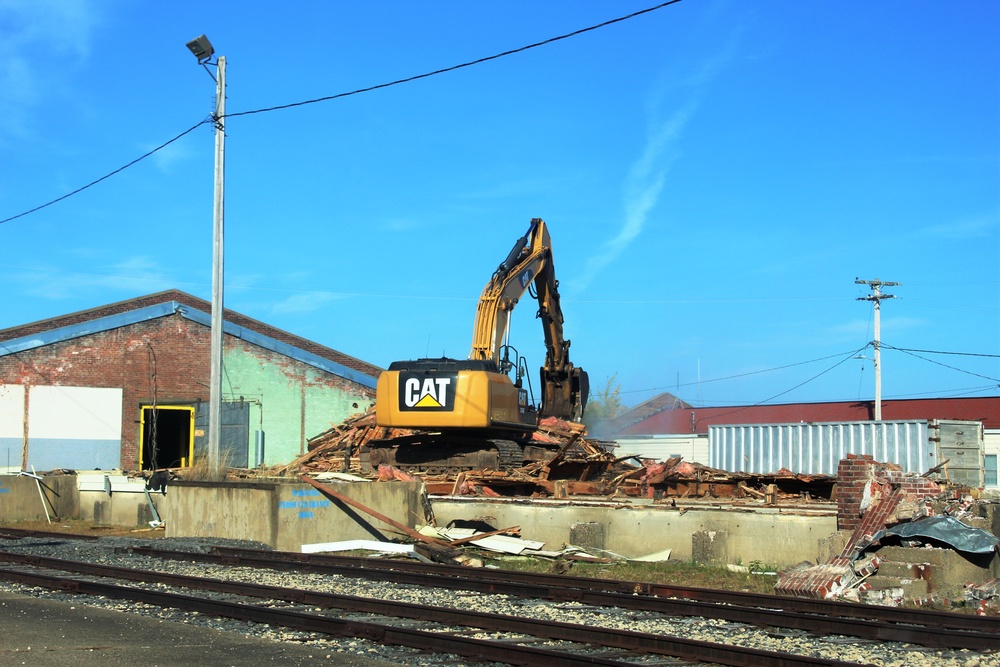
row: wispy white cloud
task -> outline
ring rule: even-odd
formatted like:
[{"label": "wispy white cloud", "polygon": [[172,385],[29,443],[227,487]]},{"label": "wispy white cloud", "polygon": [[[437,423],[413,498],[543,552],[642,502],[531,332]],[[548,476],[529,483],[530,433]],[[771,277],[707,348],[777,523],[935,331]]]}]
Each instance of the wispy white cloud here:
[{"label": "wispy white cloud", "polygon": [[881,325],[883,337],[887,331],[895,335],[899,333],[897,332],[923,327],[929,322],[923,318],[907,317],[895,317],[883,318]]},{"label": "wispy white cloud", "polygon": [[[621,224],[616,235],[601,246],[596,253],[588,259],[584,277],[569,283],[572,290],[584,290],[601,270],[618,259],[642,233],[651,212],[658,203],[672,165],[681,155],[678,146],[688,125],[700,107],[706,89],[732,59],[736,43],[734,39],[721,52],[706,60],[697,69],[671,83],[662,83],[654,88],[648,102],[649,127],[641,153],[628,169],[623,188],[623,210]],[[660,111],[669,101],[673,108],[667,114]]]},{"label": "wispy white cloud", "polygon": [[592,276],[616,259],[641,234],[650,212],[658,202],[670,167],[680,154],[675,147],[697,107],[697,103],[692,100],[676,111],[671,118],[653,129],[648,138],[642,154],[631,166],[625,181],[623,197],[623,220],[618,234],[603,246],[600,253],[591,257],[587,264],[587,275]]},{"label": "wispy white cloud", "polygon": [[925,227],[919,230],[919,235],[947,241],[965,241],[997,234],[1000,229],[1000,215],[994,214],[962,219]]},{"label": "wispy white cloud", "polygon": [[[186,138],[160,149],[151,156],[152,161],[159,170],[164,173],[170,173],[176,163],[185,161],[195,154],[191,148],[189,143],[185,141]],[[149,143],[138,146],[143,153],[147,153],[155,148],[160,144]]]},{"label": "wispy white cloud", "polygon": [[413,218],[392,218],[383,220],[381,223],[382,228],[391,232],[403,232],[421,228],[421,223],[417,220]]},{"label": "wispy white cloud", "polygon": [[86,60],[89,55],[94,25],[99,14],[96,3],[86,0],[3,0],[0,4],[0,23],[3,27],[3,38],[0,42],[0,143],[4,143],[9,137],[22,137],[31,135],[30,118],[33,110],[45,101],[45,96],[55,88],[54,79],[67,69]]},{"label": "wispy white cloud", "polygon": [[344,298],[343,296],[329,292],[310,292],[292,295],[272,305],[270,309],[272,315],[278,315],[299,314],[313,312],[321,309],[330,302]]},{"label": "wispy white cloud", "polygon": [[59,300],[91,293],[130,295],[139,293],[150,293],[178,287],[178,282],[170,276],[169,269],[162,266],[154,259],[147,256],[136,256],[98,267],[92,260],[88,267],[75,270],[55,266],[9,267],[15,270],[7,274],[8,279],[23,286],[24,292],[36,298],[51,300]]}]

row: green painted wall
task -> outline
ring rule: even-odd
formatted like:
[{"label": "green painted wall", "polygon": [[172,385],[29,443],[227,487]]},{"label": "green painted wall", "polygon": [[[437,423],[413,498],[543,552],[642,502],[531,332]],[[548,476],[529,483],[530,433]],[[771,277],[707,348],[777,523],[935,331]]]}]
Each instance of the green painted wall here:
[{"label": "green painted wall", "polygon": [[261,429],[265,435],[265,466],[287,463],[304,453],[307,440],[337,424],[352,415],[365,410],[374,402],[374,390],[268,350],[262,349],[240,340],[227,338],[224,355],[223,400],[239,400],[241,396],[251,404],[247,447],[251,466],[254,460],[254,432]]}]

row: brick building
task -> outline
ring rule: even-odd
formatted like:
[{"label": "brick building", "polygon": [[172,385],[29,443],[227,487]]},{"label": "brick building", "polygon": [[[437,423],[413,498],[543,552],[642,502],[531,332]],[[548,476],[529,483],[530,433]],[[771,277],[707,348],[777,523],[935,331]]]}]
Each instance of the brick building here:
[{"label": "brick building", "polygon": [[[192,465],[207,451],[211,303],[175,289],[0,331],[0,466],[18,469],[146,469]],[[237,467],[288,462],[305,451],[307,440],[374,402],[375,385],[380,368],[228,310],[225,319],[221,456],[226,464]]]}]

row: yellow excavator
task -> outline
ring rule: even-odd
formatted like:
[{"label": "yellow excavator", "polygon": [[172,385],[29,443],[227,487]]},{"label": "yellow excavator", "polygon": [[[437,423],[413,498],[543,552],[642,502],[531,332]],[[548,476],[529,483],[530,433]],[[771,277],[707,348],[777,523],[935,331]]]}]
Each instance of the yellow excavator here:
[{"label": "yellow excavator", "polygon": [[[583,416],[590,388],[587,373],[569,362],[570,341],[563,338],[563,319],[553,265],[551,241],[546,224],[536,217],[493,274],[483,290],[477,307],[472,346],[468,359],[437,358],[394,362],[378,378],[375,412],[379,427],[415,430],[413,435],[368,443],[370,465],[388,463],[412,470],[438,472],[466,469],[502,469],[545,458],[545,448],[531,445],[531,435],[546,416],[579,423]],[[537,316],[542,322],[547,356],[540,372],[541,403],[536,407],[525,361],[507,341],[511,313],[527,290],[538,302]]]}]

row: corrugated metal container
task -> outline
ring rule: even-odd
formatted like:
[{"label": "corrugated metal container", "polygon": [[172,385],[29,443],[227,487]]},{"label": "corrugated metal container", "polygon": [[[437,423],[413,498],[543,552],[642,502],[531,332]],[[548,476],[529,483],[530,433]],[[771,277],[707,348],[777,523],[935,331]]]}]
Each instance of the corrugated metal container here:
[{"label": "corrugated metal container", "polygon": [[928,422],[924,420],[729,425],[709,426],[710,466],[732,472],[770,473],[784,468],[796,473],[835,475],[839,461],[849,454],[870,454],[876,461],[897,463],[905,472],[923,473],[938,463],[937,448],[929,439]]}]

